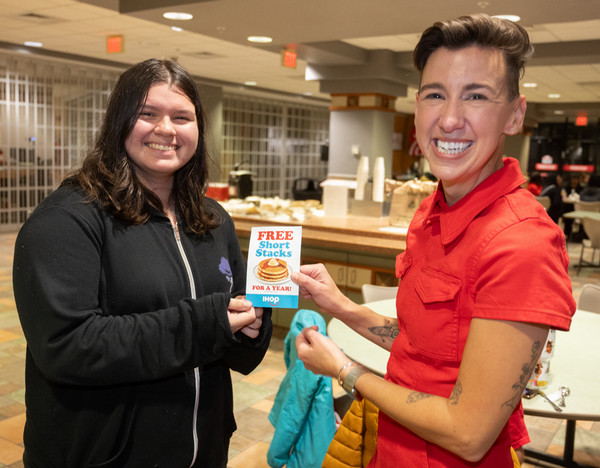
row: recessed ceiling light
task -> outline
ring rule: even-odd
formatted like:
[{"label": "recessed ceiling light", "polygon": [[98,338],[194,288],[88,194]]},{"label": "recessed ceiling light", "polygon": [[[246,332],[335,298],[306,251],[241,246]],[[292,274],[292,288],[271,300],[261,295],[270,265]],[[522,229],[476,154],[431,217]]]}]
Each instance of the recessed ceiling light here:
[{"label": "recessed ceiling light", "polygon": [[311,96],[314,94],[311,92],[304,92],[303,95],[306,96]]},{"label": "recessed ceiling light", "polygon": [[246,86],[256,86],[257,84],[257,82],[255,81],[245,81],[244,84]]},{"label": "recessed ceiling light", "polygon": [[523,83],[523,87],[528,88],[536,88],[538,86],[537,83]]},{"label": "recessed ceiling light", "polygon": [[31,47],[42,47],[43,45],[43,43],[42,42],[34,41],[27,41],[23,43],[25,44],[24,45]]},{"label": "recessed ceiling light", "polygon": [[517,22],[521,20],[520,16],[507,14],[508,15],[493,15],[493,17],[501,19],[510,20],[508,21]]},{"label": "recessed ceiling light", "polygon": [[163,18],[174,20],[191,20],[193,17],[193,15],[188,13],[180,12],[167,12],[163,14]]},{"label": "recessed ceiling light", "polygon": [[273,39],[271,37],[265,36],[250,36],[246,39],[250,42],[257,43],[268,43],[272,42]]},{"label": "recessed ceiling light", "polygon": [[557,93],[550,93],[552,94],[548,94],[548,98],[555,99],[557,99],[561,97],[561,95]]},{"label": "recessed ceiling light", "polygon": [[556,115],[564,115],[565,113],[564,111],[560,110],[555,110],[554,113]]},{"label": "recessed ceiling light", "polygon": [[182,32],[183,30],[183,28],[175,26],[171,26],[171,29],[174,31],[178,32]]}]

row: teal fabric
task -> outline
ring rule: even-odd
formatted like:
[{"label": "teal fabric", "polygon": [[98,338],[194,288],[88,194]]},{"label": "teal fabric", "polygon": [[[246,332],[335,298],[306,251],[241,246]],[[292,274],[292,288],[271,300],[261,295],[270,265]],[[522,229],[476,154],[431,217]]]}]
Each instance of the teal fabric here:
[{"label": "teal fabric", "polygon": [[314,374],[305,368],[297,353],[295,343],[296,338],[303,328],[316,325],[322,334],[326,336],[326,323],[322,316],[311,310],[302,309],[296,313],[284,342],[284,358],[287,371],[276,396],[269,418],[275,429],[274,435],[267,454],[267,460],[270,467],[277,468],[287,465],[288,468],[320,468],[330,443],[336,431],[331,378]]}]

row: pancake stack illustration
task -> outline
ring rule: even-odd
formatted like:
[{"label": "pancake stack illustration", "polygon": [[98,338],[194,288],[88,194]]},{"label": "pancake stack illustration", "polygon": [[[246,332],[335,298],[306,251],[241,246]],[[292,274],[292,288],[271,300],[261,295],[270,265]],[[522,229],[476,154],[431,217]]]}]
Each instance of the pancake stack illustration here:
[{"label": "pancake stack illustration", "polygon": [[288,277],[289,273],[287,263],[283,260],[276,258],[268,258],[263,260],[258,264],[257,273],[257,277],[261,280],[267,282],[278,282],[283,280]]}]

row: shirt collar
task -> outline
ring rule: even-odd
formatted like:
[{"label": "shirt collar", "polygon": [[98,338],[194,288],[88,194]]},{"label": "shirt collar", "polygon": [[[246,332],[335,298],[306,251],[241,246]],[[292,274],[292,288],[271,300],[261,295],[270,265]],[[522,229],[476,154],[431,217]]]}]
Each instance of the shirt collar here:
[{"label": "shirt collar", "polygon": [[446,203],[443,191],[442,183],[438,184],[431,207],[426,219],[430,221],[439,218],[442,244],[447,245],[454,241],[481,212],[501,197],[516,189],[526,181],[520,169],[518,161],[513,158],[503,158],[504,167],[496,171],[478,185],[467,195],[451,206]]}]

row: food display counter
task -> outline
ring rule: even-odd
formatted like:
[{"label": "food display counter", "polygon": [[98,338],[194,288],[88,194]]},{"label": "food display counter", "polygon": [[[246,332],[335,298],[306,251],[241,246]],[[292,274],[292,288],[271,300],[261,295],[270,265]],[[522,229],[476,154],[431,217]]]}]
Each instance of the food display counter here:
[{"label": "food display counter", "polygon": [[[301,263],[323,263],[342,291],[355,301],[362,302],[360,289],[363,283],[386,285],[390,286],[398,283],[395,274],[395,257],[405,249],[406,228],[389,226],[389,218],[364,216],[326,217],[314,214],[304,217],[264,216],[232,213],[242,251],[247,252],[251,228],[257,226],[273,226],[298,225],[302,226],[302,246]],[[274,324],[288,327],[296,310],[274,309]],[[314,304],[301,300],[298,308],[315,308]]]},{"label": "food display counter", "polygon": [[303,229],[303,245],[317,246],[324,248],[347,250],[384,256],[389,255],[394,256],[403,251],[405,247],[406,229],[389,226],[388,217],[365,217],[351,216],[335,218],[327,218],[319,216],[315,216],[299,221],[287,221],[251,216],[232,215],[238,236],[249,237],[252,226],[300,225]]}]

